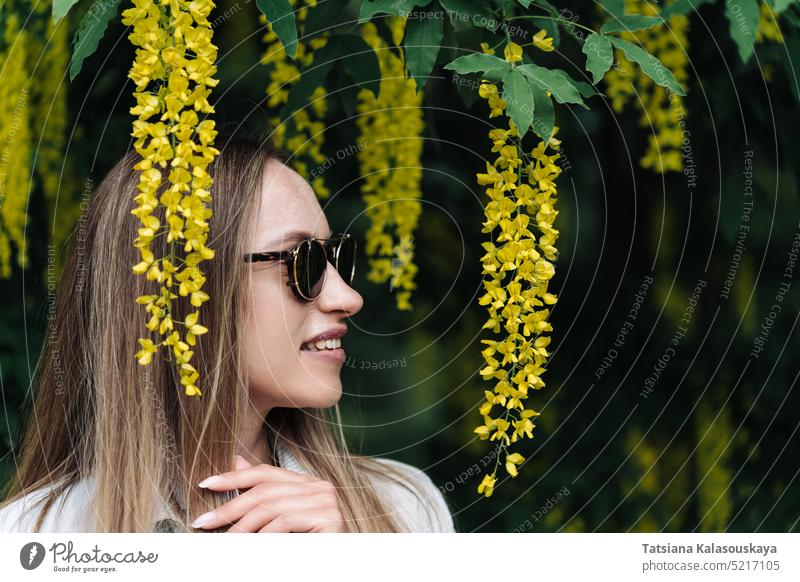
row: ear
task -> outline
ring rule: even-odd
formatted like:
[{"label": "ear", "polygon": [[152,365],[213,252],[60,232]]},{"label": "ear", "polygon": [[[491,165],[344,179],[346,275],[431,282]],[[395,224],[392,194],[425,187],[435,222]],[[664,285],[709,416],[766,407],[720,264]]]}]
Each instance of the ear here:
[{"label": "ear", "polygon": [[244,469],[252,467],[252,465],[239,455],[236,455],[234,458],[233,470],[239,470]]}]

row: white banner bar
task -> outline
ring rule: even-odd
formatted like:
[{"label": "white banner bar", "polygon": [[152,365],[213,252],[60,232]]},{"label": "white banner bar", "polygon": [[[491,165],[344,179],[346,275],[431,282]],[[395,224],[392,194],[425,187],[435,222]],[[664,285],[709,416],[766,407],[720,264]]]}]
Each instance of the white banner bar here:
[{"label": "white banner bar", "polygon": [[519,581],[554,580],[568,582],[575,580],[718,580],[727,582],[739,580],[800,581],[800,534],[327,534],[273,534],[267,535],[223,534],[0,534],[0,571],[4,581],[98,578],[108,580],[210,580],[321,580],[426,582],[430,580],[515,580]]}]

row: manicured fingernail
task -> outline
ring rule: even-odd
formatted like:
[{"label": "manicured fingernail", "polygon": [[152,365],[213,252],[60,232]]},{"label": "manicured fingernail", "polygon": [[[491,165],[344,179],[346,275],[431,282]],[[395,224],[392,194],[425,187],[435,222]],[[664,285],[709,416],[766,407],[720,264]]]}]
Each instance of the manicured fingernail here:
[{"label": "manicured fingernail", "polygon": [[216,475],[205,479],[198,484],[198,487],[202,488],[206,488],[210,486],[215,485],[223,481],[223,477]]},{"label": "manicured fingernail", "polygon": [[207,524],[213,519],[215,515],[213,511],[201,515],[191,524],[193,528],[199,528]]},{"label": "manicured fingernail", "polygon": [[234,456],[234,460],[239,459],[244,460],[244,459],[241,455],[237,454]]}]

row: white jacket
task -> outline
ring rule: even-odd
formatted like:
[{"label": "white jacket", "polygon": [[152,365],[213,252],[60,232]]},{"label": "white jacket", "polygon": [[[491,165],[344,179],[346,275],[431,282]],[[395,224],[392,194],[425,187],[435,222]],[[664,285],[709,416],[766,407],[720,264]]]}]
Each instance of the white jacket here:
[{"label": "white jacket", "polygon": [[[379,458],[379,462],[399,469],[414,490],[424,492],[422,501],[405,487],[387,478],[377,478],[373,482],[377,492],[392,511],[392,517],[405,524],[404,531],[413,532],[454,532],[453,520],[443,495],[424,472],[408,464],[391,459]],[[40,529],[41,533],[72,533],[96,531],[94,519],[93,501],[94,477],[89,477],[82,480],[63,494],[50,509]],[[0,532],[32,532],[38,515],[37,509],[26,513],[25,509],[46,495],[48,488],[43,488],[29,493],[0,510]],[[279,465],[295,472],[306,473],[297,460],[285,447],[278,443],[276,449]],[[154,524],[171,517],[171,511],[163,504],[156,513]]]}]

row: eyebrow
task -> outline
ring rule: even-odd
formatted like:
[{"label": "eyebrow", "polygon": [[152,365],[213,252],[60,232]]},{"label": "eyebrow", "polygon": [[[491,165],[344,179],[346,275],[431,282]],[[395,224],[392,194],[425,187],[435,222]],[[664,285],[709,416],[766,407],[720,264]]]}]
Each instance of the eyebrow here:
[{"label": "eyebrow", "polygon": [[[273,245],[285,244],[291,242],[298,242],[305,239],[317,236],[304,230],[293,230],[288,232],[281,236],[278,240],[273,243]],[[322,238],[329,238],[333,235],[331,231],[327,236]]]}]

